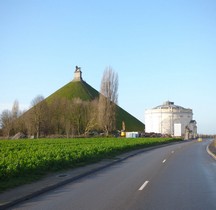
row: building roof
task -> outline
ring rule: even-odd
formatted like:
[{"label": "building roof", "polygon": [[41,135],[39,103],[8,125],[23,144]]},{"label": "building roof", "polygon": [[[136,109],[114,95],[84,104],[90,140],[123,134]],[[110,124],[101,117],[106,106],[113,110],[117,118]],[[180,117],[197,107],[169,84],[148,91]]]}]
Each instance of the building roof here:
[{"label": "building roof", "polygon": [[161,105],[155,107],[152,109],[175,109],[184,110],[187,109],[181,106],[175,105],[174,102],[168,101],[165,102]]}]

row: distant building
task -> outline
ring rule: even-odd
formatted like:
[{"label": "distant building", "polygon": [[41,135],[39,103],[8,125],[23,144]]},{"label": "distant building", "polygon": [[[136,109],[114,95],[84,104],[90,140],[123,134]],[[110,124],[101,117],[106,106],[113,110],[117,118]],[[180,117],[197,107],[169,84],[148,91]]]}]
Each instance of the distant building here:
[{"label": "distant building", "polygon": [[145,132],[148,133],[154,132],[155,133],[167,134],[173,136],[180,136],[186,138],[184,139],[196,138],[197,134],[197,129],[196,122],[193,118],[193,114],[192,109],[183,108],[183,107],[174,104],[174,102],[167,101],[162,105],[158,106],[152,109],[147,109],[145,112]]},{"label": "distant building", "polygon": [[139,137],[139,133],[137,132],[126,132],[126,138],[138,138]]}]

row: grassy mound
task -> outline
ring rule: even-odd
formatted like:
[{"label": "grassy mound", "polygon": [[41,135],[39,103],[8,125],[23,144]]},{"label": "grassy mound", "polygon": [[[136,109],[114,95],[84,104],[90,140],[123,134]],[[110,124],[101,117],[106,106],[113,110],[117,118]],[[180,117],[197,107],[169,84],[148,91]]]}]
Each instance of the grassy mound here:
[{"label": "grassy mound", "polygon": [[97,91],[85,82],[83,81],[73,81],[75,82],[70,82],[55,92],[46,99],[48,102],[52,101],[56,98],[65,98],[69,100],[71,100],[75,98],[79,98],[83,100],[92,100],[99,97],[99,95],[98,91]]},{"label": "grassy mound", "polygon": [[[67,84],[55,92],[47,98],[46,99],[47,102],[50,103],[56,99],[63,98],[70,100],[77,98],[79,98],[85,101],[86,100],[90,100],[88,101],[94,100],[94,99],[99,97],[99,92],[92,87],[87,83],[83,81],[72,81]],[[129,131],[144,131],[144,124],[136,118],[123,109],[121,107],[117,106],[117,112],[116,116],[117,128],[119,130],[121,130],[122,126],[122,121],[124,121],[126,126],[126,130]]]}]

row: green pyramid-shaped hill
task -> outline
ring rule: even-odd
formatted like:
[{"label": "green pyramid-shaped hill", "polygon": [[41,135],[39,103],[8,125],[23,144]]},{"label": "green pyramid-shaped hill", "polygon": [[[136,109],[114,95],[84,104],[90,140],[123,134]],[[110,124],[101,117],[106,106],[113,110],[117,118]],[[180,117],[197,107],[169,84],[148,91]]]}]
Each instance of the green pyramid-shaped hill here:
[{"label": "green pyramid-shaped hill", "polygon": [[[78,66],[74,73],[74,80],[70,82],[49,96],[46,100],[49,103],[58,98],[65,98],[69,100],[76,99],[74,98],[79,98],[83,100],[93,100],[99,97],[99,92],[92,87],[82,79],[82,73]],[[117,119],[116,118],[117,126],[117,130],[121,130],[122,126],[122,122],[124,121],[126,126],[126,131],[143,131],[144,129],[144,124],[119,106],[117,106],[117,111],[116,115]]]},{"label": "green pyramid-shaped hill", "polygon": [[55,92],[47,98],[48,103],[50,101],[51,101],[56,98],[65,98],[69,100],[71,100],[75,98],[79,98],[83,100],[92,100],[98,97],[99,97],[99,92],[97,91],[87,83],[83,81],[73,81],[71,82],[70,82]]}]

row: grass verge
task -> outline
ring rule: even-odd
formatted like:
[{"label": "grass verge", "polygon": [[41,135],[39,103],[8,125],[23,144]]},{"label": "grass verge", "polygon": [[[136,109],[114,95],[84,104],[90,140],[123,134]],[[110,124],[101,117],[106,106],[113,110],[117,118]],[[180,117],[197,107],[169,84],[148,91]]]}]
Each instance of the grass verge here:
[{"label": "grass verge", "polygon": [[213,141],[212,142],[209,146],[209,150],[216,156],[216,139]]},{"label": "grass verge", "polygon": [[94,163],[106,158],[112,158],[119,154],[133,150],[171,142],[175,141],[179,141],[179,139],[167,138],[139,138],[135,139],[121,138],[90,138],[86,139],[58,139],[20,140],[4,140],[0,141],[0,192],[13,187],[32,182],[39,179],[45,175],[51,172],[74,168],[92,163]]}]

